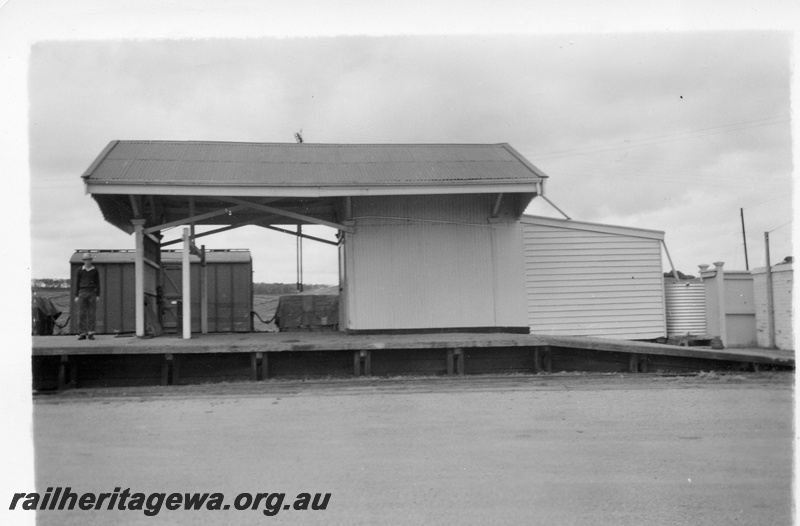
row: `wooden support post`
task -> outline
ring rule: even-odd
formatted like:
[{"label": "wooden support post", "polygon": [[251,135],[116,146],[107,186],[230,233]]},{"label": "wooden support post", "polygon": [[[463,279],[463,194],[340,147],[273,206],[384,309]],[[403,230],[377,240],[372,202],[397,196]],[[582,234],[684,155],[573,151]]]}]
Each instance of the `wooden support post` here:
[{"label": "wooden support post", "polygon": [[135,218],[141,218],[142,214],[140,203],[140,196],[129,195],[129,200],[131,207],[132,213]]},{"label": "wooden support post", "polygon": [[543,366],[544,370],[548,373],[552,373],[552,351],[550,347],[547,347],[543,357]]},{"label": "wooden support post", "polygon": [[78,377],[77,370],[77,363],[75,360],[71,360],[69,370],[69,380],[68,384],[70,388],[77,388],[77,381]]},{"label": "wooden support post", "polygon": [[181,358],[181,354],[174,355],[169,353],[169,358],[171,361],[171,372],[170,385],[178,385],[179,383]]},{"label": "wooden support post", "polygon": [[256,352],[250,352],[251,372],[251,381],[258,381],[259,379],[258,369],[259,361],[259,355],[262,353]]},{"label": "wooden support post", "polygon": [[191,339],[191,282],[190,259],[190,242],[189,229],[184,227],[183,233],[182,274],[182,306],[183,326],[182,335],[183,339]]},{"label": "wooden support post", "polygon": [[371,376],[371,352],[368,350],[361,350],[361,354],[363,361],[363,374],[366,376]]},{"label": "wooden support post", "polygon": [[346,220],[352,219],[353,215],[353,204],[351,195],[344,198],[344,215]]},{"label": "wooden support post", "polygon": [[464,375],[464,356],[463,349],[459,348],[454,349],[455,371],[457,375]]},{"label": "wooden support post", "polygon": [[171,383],[170,374],[172,366],[172,361],[173,355],[170,353],[165,353],[164,357],[164,361],[162,364],[162,368],[161,385],[170,385]]},{"label": "wooden support post", "polygon": [[368,350],[360,350],[358,351],[354,351],[354,376],[371,376],[371,352]]},{"label": "wooden support post", "polygon": [[57,388],[59,391],[64,390],[67,386],[67,368],[69,361],[69,357],[66,355],[62,355],[59,362],[58,377],[58,383]]},{"label": "wooden support post", "polygon": [[453,375],[454,369],[454,349],[447,349],[446,361],[446,365],[447,375],[449,376]]},{"label": "wooden support post", "polygon": [[539,347],[535,347],[533,350],[533,363],[534,365],[533,370],[534,374],[539,374],[542,370],[541,359],[541,352]]},{"label": "wooden support post", "polygon": [[[188,209],[189,207],[189,217],[195,216],[195,200],[194,196],[189,196]],[[190,236],[192,241],[194,240],[195,230],[195,224],[191,222],[190,227]]]},{"label": "wooden support post", "polygon": [[632,352],[629,356],[629,372],[633,373],[637,373],[638,371],[638,355]]},{"label": "wooden support post", "polygon": [[141,338],[145,336],[144,273],[144,237],[143,228],[146,221],[142,219],[134,219],[130,221],[134,224],[135,244],[134,283],[135,319],[135,333],[137,337]]},{"label": "wooden support post", "polygon": [[265,353],[261,352],[250,352],[251,362],[251,381],[262,381],[265,377],[265,368],[266,360]]},{"label": "wooden support post", "polygon": [[269,378],[269,368],[268,353],[264,352],[262,355],[261,366],[261,379],[265,380]]}]

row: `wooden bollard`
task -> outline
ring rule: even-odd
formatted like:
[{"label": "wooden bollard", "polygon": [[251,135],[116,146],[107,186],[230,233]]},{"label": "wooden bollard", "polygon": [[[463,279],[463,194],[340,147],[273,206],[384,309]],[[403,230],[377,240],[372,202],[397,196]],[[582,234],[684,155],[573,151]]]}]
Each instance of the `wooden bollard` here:
[{"label": "wooden bollard", "polygon": [[172,353],[165,353],[164,357],[164,361],[162,365],[162,372],[161,385],[171,385],[174,381],[173,357]]},{"label": "wooden bollard", "polygon": [[462,375],[464,374],[464,356],[463,349],[459,348],[447,349],[446,362],[447,375],[451,375],[455,374]]},{"label": "wooden bollard", "polygon": [[58,390],[63,390],[66,385],[66,365],[68,357],[63,354],[60,358],[58,370],[58,375],[57,386]]},{"label": "wooden bollard", "polygon": [[638,373],[638,355],[634,354],[630,354],[629,359],[629,372],[634,373]]},{"label": "wooden bollard", "polygon": [[263,352],[250,352],[251,364],[251,381],[259,381],[263,379],[263,367],[262,363],[263,357]]},{"label": "wooden bollard", "polygon": [[545,372],[550,373],[552,372],[552,350],[548,345],[540,354],[540,359],[541,361],[537,363],[537,367]]},{"label": "wooden bollard", "polygon": [[360,350],[358,351],[354,351],[354,375],[357,376],[371,376],[371,352],[368,350]]}]

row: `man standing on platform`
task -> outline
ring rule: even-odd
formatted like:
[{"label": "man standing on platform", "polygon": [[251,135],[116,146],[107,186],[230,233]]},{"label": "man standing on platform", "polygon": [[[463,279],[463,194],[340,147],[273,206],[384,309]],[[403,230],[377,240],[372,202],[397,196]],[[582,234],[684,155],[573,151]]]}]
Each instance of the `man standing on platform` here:
[{"label": "man standing on platform", "polygon": [[81,340],[87,339],[94,340],[96,317],[96,307],[100,292],[100,283],[99,272],[93,265],[93,256],[87,252],[82,255],[83,266],[78,269],[72,283],[73,293],[78,312],[79,326],[80,335],[77,339]]}]

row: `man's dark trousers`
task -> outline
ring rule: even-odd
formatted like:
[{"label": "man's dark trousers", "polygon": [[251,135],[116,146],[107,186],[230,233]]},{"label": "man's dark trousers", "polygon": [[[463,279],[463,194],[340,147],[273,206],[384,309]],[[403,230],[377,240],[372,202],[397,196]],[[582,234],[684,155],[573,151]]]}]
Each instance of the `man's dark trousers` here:
[{"label": "man's dark trousers", "polygon": [[92,335],[95,333],[96,317],[97,295],[95,290],[83,289],[79,291],[78,300],[79,322],[79,329],[80,335]]}]

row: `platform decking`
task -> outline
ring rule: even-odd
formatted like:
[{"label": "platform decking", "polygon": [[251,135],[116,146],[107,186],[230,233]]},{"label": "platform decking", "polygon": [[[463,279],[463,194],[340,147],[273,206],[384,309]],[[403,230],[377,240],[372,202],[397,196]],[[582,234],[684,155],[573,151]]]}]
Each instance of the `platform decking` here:
[{"label": "platform decking", "polygon": [[598,338],[508,334],[457,334],[348,335],[336,332],[289,332],[285,333],[253,333],[196,335],[186,340],[173,336],[145,339],[99,335],[95,341],[79,340],[73,336],[33,336],[33,356],[147,354],[228,353],[310,351],[364,351],[389,349],[400,350],[530,347],[546,347],[682,357],[794,366],[794,351],[751,348],[745,349],[733,348],[716,350],[705,347],[691,347]]},{"label": "platform decking", "polygon": [[762,366],[794,367],[794,353],[767,349],[714,349],[596,338],[511,334],[452,334],[350,335],[333,332],[286,332],[195,335],[186,340],[173,336],[145,339],[99,335],[96,340],[79,340],[74,336],[33,336],[32,355],[35,385],[62,388],[83,384],[105,385],[116,377],[124,382],[190,383],[236,379],[262,380],[274,376],[336,375],[455,374],[513,371],[548,372],[555,370],[584,370],[614,372],[645,372],[657,370],[706,370],[742,367],[758,370]]}]

